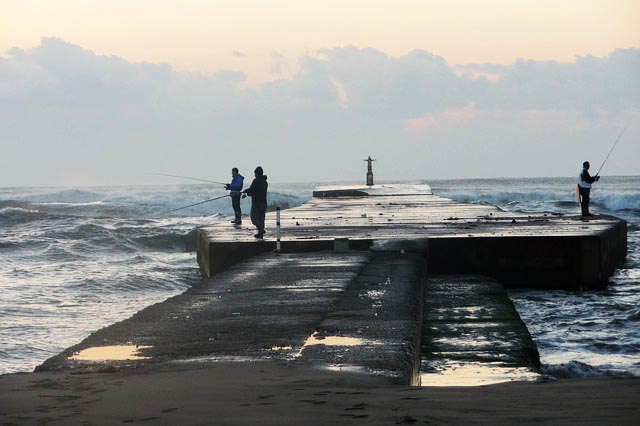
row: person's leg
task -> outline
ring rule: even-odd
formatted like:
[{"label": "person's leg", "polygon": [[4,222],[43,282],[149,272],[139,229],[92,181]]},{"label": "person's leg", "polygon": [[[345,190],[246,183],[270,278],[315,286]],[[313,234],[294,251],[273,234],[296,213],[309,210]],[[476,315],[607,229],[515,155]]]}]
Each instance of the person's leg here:
[{"label": "person's leg", "polygon": [[260,228],[258,226],[258,210],[257,205],[256,203],[252,201],[250,216],[252,224],[257,227],[259,231]]},{"label": "person's leg", "polygon": [[589,210],[590,194],[590,189],[588,188],[584,188],[580,187],[581,203],[581,211],[583,216],[589,216],[590,214]]},{"label": "person's leg", "polygon": [[232,196],[232,205],[235,215],[235,223],[240,225],[242,221],[241,212],[240,199],[242,198],[239,196]]},{"label": "person's leg", "polygon": [[259,205],[258,220],[258,231],[261,235],[265,233],[265,219],[267,207],[267,203],[262,203]]}]

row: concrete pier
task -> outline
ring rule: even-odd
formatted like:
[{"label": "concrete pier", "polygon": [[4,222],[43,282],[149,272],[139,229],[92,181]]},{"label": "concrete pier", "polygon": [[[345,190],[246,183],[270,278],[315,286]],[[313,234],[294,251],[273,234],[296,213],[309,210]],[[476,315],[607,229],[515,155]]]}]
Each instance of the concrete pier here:
[{"label": "concrete pier", "polygon": [[[348,238],[351,249],[367,249],[377,245],[424,253],[429,271],[437,273],[475,273],[494,277],[507,287],[553,288],[577,290],[591,290],[605,287],[609,277],[626,256],[626,222],[615,217],[598,216],[587,219],[555,215],[528,215],[504,212],[496,207],[461,203],[433,195],[427,185],[375,185],[320,188],[314,192],[314,198],[301,206],[281,211],[282,248],[285,252],[296,253],[332,249],[335,238]],[[237,230],[223,223],[199,228],[197,234],[198,262],[204,275],[208,277],[258,253],[275,250],[273,214],[267,214],[267,237],[264,242],[253,239],[254,228],[249,226]]]},{"label": "concrete pier", "polygon": [[[308,365],[380,375],[401,384],[433,384],[434,372],[465,368],[506,368],[522,377],[534,377],[540,364],[536,347],[503,287],[564,288],[579,290],[603,287],[616,266],[626,255],[626,222],[612,217],[579,218],[548,215],[531,216],[504,212],[495,207],[458,203],[432,194],[426,185],[373,185],[369,187],[319,188],[312,200],[299,207],[282,211],[282,253],[274,253],[273,215],[267,217],[267,240],[255,241],[251,226],[237,229],[224,223],[198,229],[198,263],[207,279],[182,294],[142,310],[129,319],[97,331],[83,341],[42,364],[37,370],[128,368],[145,364],[168,365],[229,360],[274,360],[290,365]],[[94,349],[133,347],[136,356],[117,358],[87,356]]]}]

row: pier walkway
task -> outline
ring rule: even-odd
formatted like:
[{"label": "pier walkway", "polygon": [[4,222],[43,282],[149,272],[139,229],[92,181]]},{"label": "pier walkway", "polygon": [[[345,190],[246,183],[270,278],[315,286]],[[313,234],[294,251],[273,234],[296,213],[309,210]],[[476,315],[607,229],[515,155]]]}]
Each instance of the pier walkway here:
[{"label": "pier walkway", "polygon": [[[626,256],[626,222],[610,216],[597,216],[587,219],[550,214],[530,215],[505,212],[496,207],[461,203],[433,195],[428,185],[397,185],[358,187],[319,188],[308,203],[281,212],[282,251],[291,253],[333,249],[335,238],[348,238],[351,249],[366,249],[385,246],[385,250],[417,251],[424,254],[430,273],[477,273],[493,277],[508,287],[555,288],[586,290],[606,287],[607,279]],[[198,228],[198,262],[204,275],[211,276],[235,263],[259,253],[275,250],[275,213],[267,213],[267,237],[265,241],[254,241],[254,228],[250,225],[237,230],[225,223]]]},{"label": "pier walkway", "polygon": [[[612,217],[580,218],[549,215],[532,216],[502,212],[499,208],[458,203],[432,195],[427,185],[380,185],[369,188],[320,188],[310,202],[282,212],[282,251],[274,254],[275,240],[256,241],[250,228],[235,229],[224,223],[198,229],[198,260],[204,275],[210,277],[182,294],[146,308],[126,320],[93,333],[88,338],[42,364],[37,370],[127,368],[139,365],[169,365],[231,360],[250,361],[269,359],[289,365],[322,366],[337,370],[361,371],[385,377],[397,383],[438,385],[451,383],[441,379],[456,370],[459,380],[479,375],[491,380],[535,377],[540,364],[536,345],[505,292],[504,286],[583,289],[600,288],[626,253],[626,222]],[[335,239],[348,240],[349,250],[334,250]],[[117,357],[107,353],[125,348],[132,353]],[[269,214],[268,223],[275,223],[273,214]]]},{"label": "pier walkway", "polygon": [[[93,371],[115,371],[147,365],[195,365],[221,361],[246,361],[275,360],[292,366],[300,365],[377,375],[399,384],[441,385],[447,371],[454,368],[466,373],[472,365],[475,384],[479,379],[500,381],[516,378],[535,378],[539,365],[536,347],[503,288],[491,279],[466,276],[440,276],[427,279],[424,257],[417,253],[355,251],[339,254],[328,251],[275,255],[266,253],[237,264],[179,295],[144,309],[128,319],[97,331],[81,342],[42,364],[36,371],[86,370]],[[130,354],[122,356],[123,350],[129,348]]]}]

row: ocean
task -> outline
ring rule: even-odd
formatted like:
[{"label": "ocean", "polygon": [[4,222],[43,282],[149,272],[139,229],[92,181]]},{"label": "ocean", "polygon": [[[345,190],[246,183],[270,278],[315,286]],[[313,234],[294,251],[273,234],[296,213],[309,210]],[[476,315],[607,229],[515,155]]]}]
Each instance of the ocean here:
[{"label": "ocean", "polygon": [[[0,374],[30,371],[49,357],[78,342],[97,329],[127,318],[142,308],[180,293],[200,280],[195,251],[195,226],[231,220],[232,210],[227,198],[169,213],[163,212],[226,194],[220,185],[185,185],[52,188],[0,188]],[[618,216],[628,221],[628,254],[626,262],[611,279],[608,289],[595,292],[541,291],[516,290],[508,292],[539,347],[544,373],[556,377],[573,377],[640,374],[640,177],[605,177],[592,190],[592,212]],[[498,206],[507,211],[534,213],[548,212],[579,214],[574,198],[575,178],[538,178],[529,179],[428,180],[434,193],[454,200]],[[270,204],[292,208],[310,199],[314,184],[270,184]],[[244,199],[243,210],[248,213],[250,200]]]}]

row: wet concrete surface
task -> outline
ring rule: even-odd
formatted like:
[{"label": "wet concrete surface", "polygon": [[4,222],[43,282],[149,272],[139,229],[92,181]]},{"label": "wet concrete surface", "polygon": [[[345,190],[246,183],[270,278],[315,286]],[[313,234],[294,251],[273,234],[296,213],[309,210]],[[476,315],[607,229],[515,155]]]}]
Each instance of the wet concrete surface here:
[{"label": "wet concrete surface", "polygon": [[[137,362],[162,362],[193,359],[221,359],[226,357],[252,359],[268,358],[293,359],[307,339],[343,296],[349,285],[371,257],[370,252],[353,252],[337,255],[330,252],[304,254],[264,254],[242,263],[205,281],[182,294],[143,309],[130,318],[95,332],[80,343],[43,363],[37,370],[50,370],[98,366],[70,359],[73,354],[87,348],[101,346],[132,345],[151,346],[139,351],[140,355],[151,359]],[[132,361],[119,363],[124,365],[137,363]]]},{"label": "wet concrete surface", "polygon": [[300,353],[300,360],[308,363],[329,365],[340,368],[360,368],[366,371],[385,375],[400,383],[417,384],[419,365],[423,292],[426,273],[424,257],[416,253],[384,252],[376,252],[338,301],[334,308],[316,328],[315,339],[331,338],[335,336],[356,338],[362,341],[349,346],[316,344],[305,346]]},{"label": "wet concrete surface", "polygon": [[[587,219],[550,214],[528,215],[502,211],[497,207],[467,204],[432,195],[427,185],[410,185],[408,191],[397,185],[392,188],[374,188],[370,196],[335,196],[324,198],[317,197],[298,207],[281,211],[281,238],[283,251],[299,252],[329,249],[336,238],[348,238],[352,248],[365,249],[370,246],[394,242],[398,245],[429,247],[427,261],[431,271],[444,273],[464,272],[493,276],[509,287],[555,288],[582,290],[603,288],[617,265],[624,261],[626,254],[626,221],[610,216],[595,216]],[[254,241],[254,227],[235,228],[226,224],[217,224],[197,229],[198,261],[204,275],[209,276],[228,267],[239,260],[275,248],[275,215],[267,214],[267,233],[265,241]],[[348,195],[352,189],[336,189],[337,194],[345,190]],[[361,192],[367,188],[355,188]]]},{"label": "wet concrete surface", "polygon": [[[498,207],[461,203],[431,194],[426,185],[423,194],[414,190],[406,195],[394,195],[390,193],[375,196],[314,198],[300,206],[281,211],[282,240],[332,239],[342,237],[361,239],[388,239],[427,236],[435,237],[450,236],[476,237],[484,236],[590,235],[606,230],[619,219],[607,216],[595,216],[585,220],[578,216],[564,216],[551,214],[529,215],[502,211]],[[214,241],[237,242],[253,242],[254,227],[249,225],[237,229],[224,222],[200,228]],[[275,239],[275,213],[267,213],[267,239]]]},{"label": "wet concrete surface", "polygon": [[[419,365],[423,291],[426,274],[424,257],[418,253],[358,252],[352,251],[347,253],[322,252],[299,254],[263,254],[237,265],[178,296],[144,309],[128,319],[95,332],[81,343],[46,361],[36,370],[45,371],[70,369],[98,370],[177,362],[206,362],[228,360],[246,361],[272,359],[342,370],[356,370],[384,376],[397,383],[416,384]],[[101,348],[120,354],[125,349],[129,349],[130,357],[106,359]],[[99,353],[98,358],[89,359],[82,354]]]},{"label": "wet concrete surface", "polygon": [[[439,381],[438,375],[449,373],[451,369],[462,369],[472,365],[479,381],[483,379],[482,374],[496,375],[498,369],[506,371],[519,369],[515,378],[527,373],[534,378],[540,367],[539,353],[536,346],[503,286],[494,280],[486,277],[467,275],[430,275],[427,280],[424,310],[424,324],[422,337],[423,355],[421,380],[423,385],[428,385],[430,381]],[[504,377],[503,382],[511,378]]]}]

